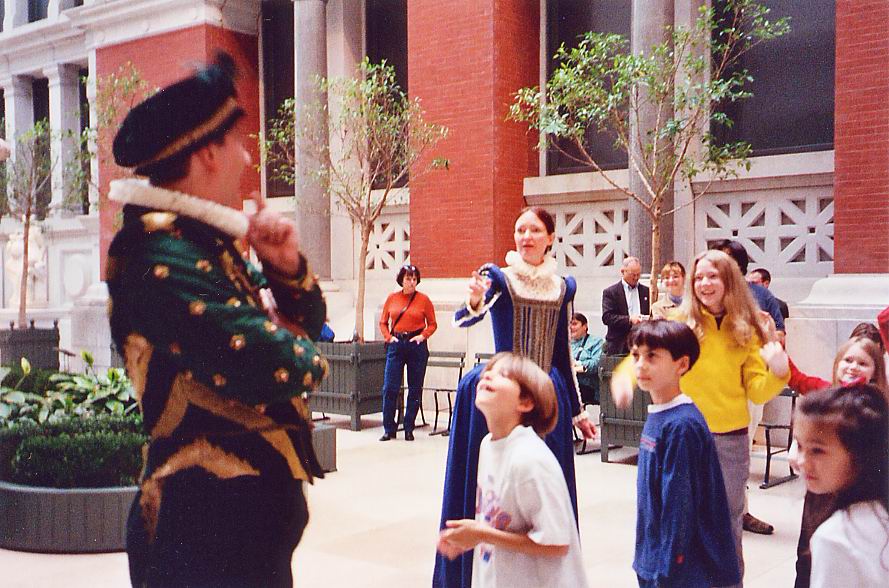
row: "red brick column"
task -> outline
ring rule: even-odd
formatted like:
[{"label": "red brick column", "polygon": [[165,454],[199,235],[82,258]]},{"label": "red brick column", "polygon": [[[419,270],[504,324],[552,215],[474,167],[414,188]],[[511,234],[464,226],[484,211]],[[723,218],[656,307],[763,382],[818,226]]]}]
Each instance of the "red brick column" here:
[{"label": "red brick column", "polygon": [[836,4],[836,85],[835,126],[835,244],[834,267],[836,273],[889,273],[889,78],[886,74],[886,65],[889,61],[889,36],[885,25],[889,20],[889,4],[884,0],[838,0]]},{"label": "red brick column", "polygon": [[409,94],[420,98],[429,121],[448,126],[451,134],[435,148],[434,155],[449,158],[449,171],[436,171],[410,183],[411,260],[429,277],[463,277],[486,261],[502,264],[505,252],[514,247],[512,235],[515,216],[524,204],[522,179],[536,173],[537,154],[531,149],[537,138],[524,127],[504,120],[515,90],[539,83],[539,4],[537,0],[412,0],[408,5]]},{"label": "red brick column", "polygon": [[[247,113],[244,123],[249,134],[258,134],[260,126],[258,41],[256,37],[208,25],[202,25],[96,49],[97,78],[103,78],[118,71],[122,65],[131,62],[141,78],[152,88],[163,87],[193,73],[195,64],[211,62],[217,50],[225,50],[235,58],[239,73],[237,84],[239,100]],[[102,136],[100,168],[100,243],[102,271],[108,246],[118,227],[117,219],[120,207],[107,200],[108,182],[122,176],[120,169],[113,164],[110,147],[113,137]],[[246,198],[252,191],[260,190],[260,175],[252,168],[248,168],[242,180],[242,191]],[[258,161],[258,145],[248,144],[254,161]]]}]

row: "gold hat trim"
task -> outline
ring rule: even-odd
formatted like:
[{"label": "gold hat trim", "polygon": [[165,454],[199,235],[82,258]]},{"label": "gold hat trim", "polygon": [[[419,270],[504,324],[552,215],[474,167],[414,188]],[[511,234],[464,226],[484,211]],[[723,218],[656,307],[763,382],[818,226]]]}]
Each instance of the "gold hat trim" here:
[{"label": "gold hat trim", "polygon": [[205,122],[182,135],[153,157],[147,160],[132,166],[138,168],[153,164],[177,154],[186,148],[202,139],[217,129],[236,109],[240,108],[239,104],[233,97],[229,97],[216,112]]}]

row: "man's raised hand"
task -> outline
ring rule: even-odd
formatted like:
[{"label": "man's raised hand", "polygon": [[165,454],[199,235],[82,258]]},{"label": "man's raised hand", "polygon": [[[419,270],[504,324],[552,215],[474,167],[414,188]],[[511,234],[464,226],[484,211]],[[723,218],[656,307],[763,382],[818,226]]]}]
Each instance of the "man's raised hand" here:
[{"label": "man's raised hand", "polygon": [[248,243],[256,252],[258,258],[265,264],[271,265],[276,271],[286,275],[296,275],[300,268],[299,242],[295,225],[292,220],[284,217],[280,214],[267,208],[264,200],[258,192],[254,192],[252,196],[257,208],[256,212],[248,217],[249,223],[246,238]]}]

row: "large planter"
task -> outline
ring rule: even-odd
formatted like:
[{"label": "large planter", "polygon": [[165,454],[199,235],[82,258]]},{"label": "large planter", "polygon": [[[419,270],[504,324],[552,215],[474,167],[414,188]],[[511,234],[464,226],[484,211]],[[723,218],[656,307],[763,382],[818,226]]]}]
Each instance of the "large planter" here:
[{"label": "large planter", "polygon": [[614,403],[610,390],[610,383],[613,370],[627,356],[603,356],[599,364],[601,410],[600,415],[601,455],[602,462],[608,462],[608,447],[616,445],[622,446],[639,447],[641,437],[641,433],[648,415],[648,407],[651,403],[650,396],[637,387],[634,392],[632,404],[626,408],[618,408]]},{"label": "large planter", "polygon": [[17,365],[23,357],[27,359],[33,367],[42,369],[59,370],[59,348],[60,338],[57,322],[53,328],[35,328],[32,323],[30,328],[0,330],[0,365]]},{"label": "large planter", "polygon": [[310,406],[313,411],[351,416],[351,430],[361,430],[360,416],[382,412],[382,388],[384,380],[386,358],[385,343],[381,341],[364,343],[350,342],[320,342],[315,344],[329,362],[329,373],[320,386],[310,397]]},{"label": "large planter", "polygon": [[81,553],[121,551],[125,549],[125,527],[128,513],[138,487],[89,488],[85,489],[63,489],[25,486],[0,480],[0,548],[27,551],[53,553]]}]

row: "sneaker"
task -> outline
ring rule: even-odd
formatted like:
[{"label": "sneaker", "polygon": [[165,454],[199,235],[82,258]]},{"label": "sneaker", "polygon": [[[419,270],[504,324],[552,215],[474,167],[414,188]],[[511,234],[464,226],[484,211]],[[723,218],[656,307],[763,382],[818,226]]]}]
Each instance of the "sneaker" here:
[{"label": "sneaker", "polygon": [[380,437],[379,441],[383,442],[386,441],[392,440],[396,438],[396,434],[391,434],[385,433],[384,435]]},{"label": "sneaker", "polygon": [[405,433],[404,437],[405,441],[413,441],[415,440],[414,436],[412,432],[405,432]]},{"label": "sneaker", "polygon": [[773,534],[774,530],[773,526],[755,517],[749,513],[745,513],[743,516],[743,529],[746,531],[758,534],[767,535]]}]

